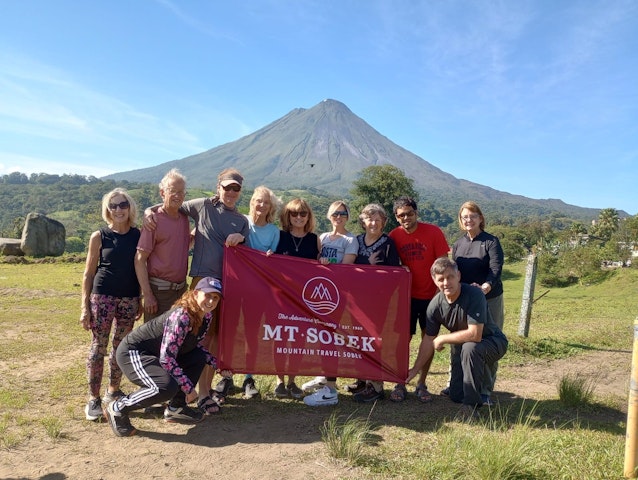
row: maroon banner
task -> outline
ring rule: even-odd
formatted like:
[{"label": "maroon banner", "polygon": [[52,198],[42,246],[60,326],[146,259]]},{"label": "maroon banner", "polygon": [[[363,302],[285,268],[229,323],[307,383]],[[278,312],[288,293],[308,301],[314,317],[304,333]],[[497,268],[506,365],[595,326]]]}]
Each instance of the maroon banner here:
[{"label": "maroon banner", "polygon": [[335,376],[402,382],[407,376],[409,356],[409,342],[410,274],[404,268],[340,264],[322,265],[315,261],[280,255],[270,255],[242,246],[225,248],[223,286],[224,298],[221,311],[218,358],[220,366],[238,373]]}]

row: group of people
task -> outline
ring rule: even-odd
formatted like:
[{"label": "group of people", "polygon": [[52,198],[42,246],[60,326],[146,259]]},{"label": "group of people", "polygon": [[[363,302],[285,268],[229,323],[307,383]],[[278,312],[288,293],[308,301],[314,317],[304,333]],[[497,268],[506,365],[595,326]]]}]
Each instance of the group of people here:
[{"label": "group of people", "polygon": [[[117,436],[129,436],[135,433],[127,413],[161,405],[165,420],[195,422],[220,411],[233,384],[232,371],[217,372],[216,358],[219,310],[223,295],[221,284],[224,248],[243,244],[266,253],[295,256],[328,264],[334,263],[402,266],[411,272],[410,333],[415,336],[419,324],[421,335],[418,356],[404,383],[396,384],[389,399],[399,403],[407,398],[406,384],[418,375],[415,396],[423,403],[433,400],[425,382],[434,353],[450,344],[450,384],[442,393],[474,413],[480,405],[490,405],[498,361],[507,350],[507,340],[502,332],[504,318],[501,276],[504,255],[498,239],[484,231],[485,219],[477,204],[467,201],[459,211],[458,222],[465,234],[450,248],[442,231],[437,226],[419,221],[416,202],[410,197],[397,198],[392,211],[400,226],[385,234],[388,214],[380,204],[367,204],[357,217],[364,232],[356,236],[345,228],[351,216],[347,203],[340,200],[331,204],[326,215],[333,229],[317,236],[315,214],[304,199],[296,198],[283,205],[271,190],[261,185],[254,190],[248,215],[241,214],[236,206],[242,192],[243,176],[232,167],[219,173],[215,196],[185,201],[186,179],[177,169],[170,170],[158,184],[162,203],[144,210],[142,229],[136,228],[137,205],[124,189],[116,189],[103,196],[102,215],[106,225],[91,235],[82,285],[81,325],[93,334],[87,362],[89,399],[84,411],[89,421],[105,416]],[[299,387],[294,376],[278,373],[275,397],[298,399],[310,406],[333,405],[338,402],[336,378],[319,375]],[[383,381],[359,379],[346,387],[356,401],[371,402],[384,398]],[[252,374],[246,374],[242,386],[245,399],[259,394]],[[109,381],[103,398],[101,394],[105,357],[112,332],[112,347],[109,357]],[[119,389],[123,373],[139,389],[127,395]],[[187,286],[188,250],[194,251],[189,274],[192,280]],[[145,323],[133,331],[134,322],[143,315]],[[222,379],[213,387],[214,373],[220,373]],[[439,334],[441,324],[451,333]],[[279,211],[279,229],[274,223]],[[191,232],[189,217],[196,226]]]}]

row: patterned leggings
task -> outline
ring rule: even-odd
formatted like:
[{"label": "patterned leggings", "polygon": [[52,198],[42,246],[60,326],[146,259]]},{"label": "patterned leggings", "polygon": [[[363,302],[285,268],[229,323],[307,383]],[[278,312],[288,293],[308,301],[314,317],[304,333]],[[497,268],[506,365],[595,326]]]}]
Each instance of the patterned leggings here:
[{"label": "patterned leggings", "polygon": [[122,373],[116,361],[115,352],[122,339],[132,330],[138,311],[140,302],[139,297],[116,297],[98,294],[91,294],[90,299],[91,317],[90,324],[92,339],[87,360],[87,373],[90,393],[91,397],[99,397],[102,383],[104,368],[104,362],[113,323],[115,324],[112,340],[112,347],[109,357],[110,377],[109,382],[111,386],[119,387],[121,381]]}]

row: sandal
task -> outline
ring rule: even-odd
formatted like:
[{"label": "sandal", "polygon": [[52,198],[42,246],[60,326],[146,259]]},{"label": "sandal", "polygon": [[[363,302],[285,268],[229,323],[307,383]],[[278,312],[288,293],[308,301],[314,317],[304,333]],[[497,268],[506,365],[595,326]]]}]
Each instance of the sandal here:
[{"label": "sandal", "polygon": [[212,388],[209,392],[210,397],[212,401],[216,403],[217,405],[221,406],[226,403],[226,396],[221,393],[220,393],[213,389]]},{"label": "sandal", "polygon": [[206,397],[199,400],[197,404],[200,411],[205,415],[210,415],[222,412],[221,411],[221,406],[217,403],[210,397]]},{"label": "sandal", "polygon": [[417,397],[418,400],[422,403],[427,403],[432,402],[433,399],[432,396],[425,385],[421,384],[416,387],[415,393]]},{"label": "sandal", "polygon": [[390,394],[390,400],[394,402],[400,402],[404,401],[407,395],[407,390],[404,384],[397,384],[393,390]]}]

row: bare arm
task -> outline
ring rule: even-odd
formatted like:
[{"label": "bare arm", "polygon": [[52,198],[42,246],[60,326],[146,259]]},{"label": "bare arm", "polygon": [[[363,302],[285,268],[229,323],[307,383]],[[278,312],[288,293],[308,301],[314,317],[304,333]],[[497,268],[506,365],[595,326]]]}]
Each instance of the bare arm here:
[{"label": "bare arm", "polygon": [[405,382],[408,383],[426,367],[425,376],[427,376],[434,354],[435,349],[434,345],[434,341],[436,337],[424,335],[420,344],[418,354],[413,367],[409,371]]},{"label": "bare arm", "polygon": [[91,234],[88,251],[82,282],[82,288],[81,309],[80,322],[85,330],[90,330],[90,296],[99,260],[99,254],[101,246],[101,236],[99,230]]},{"label": "bare arm", "polygon": [[143,217],[143,228],[148,229],[146,230],[154,231],[157,225],[155,218],[155,214],[159,208],[163,204],[157,204],[152,206],[145,209]]},{"label": "bare arm", "polygon": [[356,254],[345,254],[341,263],[344,264],[354,264],[357,256]]},{"label": "bare arm", "polygon": [[153,314],[157,312],[157,302],[150,285],[147,264],[147,260],[150,254],[150,252],[138,249],[135,258],[134,263],[136,275],[141,288],[144,300],[144,310],[149,314]]},{"label": "bare arm", "polygon": [[470,324],[467,329],[440,335],[433,340],[435,351],[441,351],[446,344],[462,344],[468,342],[480,342],[482,338],[483,324]]}]

